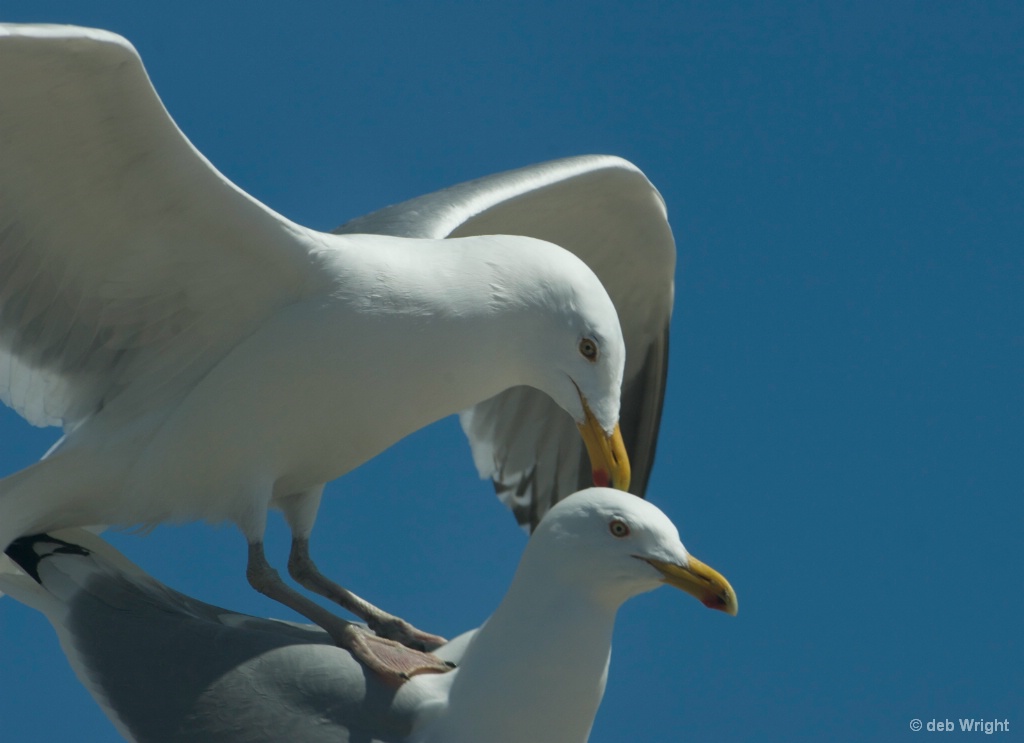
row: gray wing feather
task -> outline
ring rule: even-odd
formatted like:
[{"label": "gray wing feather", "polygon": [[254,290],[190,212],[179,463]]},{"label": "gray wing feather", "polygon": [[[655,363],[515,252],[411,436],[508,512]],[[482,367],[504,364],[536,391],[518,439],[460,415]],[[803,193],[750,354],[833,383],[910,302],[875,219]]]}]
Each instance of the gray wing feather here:
[{"label": "gray wing feather", "polygon": [[[672,308],[675,246],[661,196],[635,165],[613,156],[583,156],[544,163],[463,183],[357,218],[336,229],[337,233],[370,233],[437,238],[489,234],[518,234],[549,240],[571,251],[585,261],[603,282],[619,313],[627,349],[620,428],[632,463],[632,492],[643,496],[653,464],[667,372],[669,322]],[[493,479],[498,496],[511,507],[519,523],[531,529],[557,500],[590,483],[589,462],[573,420],[542,393],[529,388],[513,388],[464,412],[461,417],[480,475]]]}]

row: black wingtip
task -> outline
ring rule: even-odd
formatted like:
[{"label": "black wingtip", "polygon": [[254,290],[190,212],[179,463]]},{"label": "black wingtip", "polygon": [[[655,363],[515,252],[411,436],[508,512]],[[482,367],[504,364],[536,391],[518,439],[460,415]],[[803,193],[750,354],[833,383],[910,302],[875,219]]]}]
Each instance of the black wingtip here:
[{"label": "black wingtip", "polygon": [[[87,556],[92,553],[78,545],[55,538],[47,534],[39,534],[19,538],[10,544],[5,551],[6,555],[38,583],[42,583],[38,570],[38,566],[43,559],[54,554],[73,554]],[[36,545],[48,545],[42,549],[36,549]]]}]

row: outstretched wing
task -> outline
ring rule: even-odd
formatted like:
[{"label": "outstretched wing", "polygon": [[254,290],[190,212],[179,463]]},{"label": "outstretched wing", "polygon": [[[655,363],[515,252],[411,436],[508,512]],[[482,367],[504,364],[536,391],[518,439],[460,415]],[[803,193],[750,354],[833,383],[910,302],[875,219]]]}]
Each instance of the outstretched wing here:
[{"label": "outstretched wing", "polygon": [[[357,218],[336,229],[336,233],[371,233],[430,238],[493,234],[525,235],[550,241],[570,250],[586,262],[604,284],[618,312],[627,351],[620,425],[632,467],[632,492],[643,496],[654,459],[667,370],[669,324],[672,306],[675,247],[662,197],[641,171],[629,162],[613,156],[583,156],[548,162],[463,183]],[[591,484],[587,456],[573,420],[542,392],[518,386],[464,411],[461,420],[481,476],[493,479],[498,496],[512,509],[521,524],[532,529],[547,510],[562,497]]]},{"label": "outstretched wing", "polygon": [[34,424],[70,426],[133,389],[144,408],[192,381],[274,310],[293,300],[316,275],[306,247],[308,232],[266,208],[229,182],[190,144],[163,107],[134,48],[124,38],[105,31],[63,26],[0,25],[0,399]]}]

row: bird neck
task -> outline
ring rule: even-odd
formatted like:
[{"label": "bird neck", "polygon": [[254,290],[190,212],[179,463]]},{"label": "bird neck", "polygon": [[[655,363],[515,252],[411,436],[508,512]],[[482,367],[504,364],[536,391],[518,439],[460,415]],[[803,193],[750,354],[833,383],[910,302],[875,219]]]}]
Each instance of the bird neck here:
[{"label": "bird neck", "polygon": [[616,605],[588,595],[578,587],[543,581],[533,581],[520,573],[496,612],[472,639],[453,677],[445,710],[414,739],[426,743],[479,743],[518,743],[522,741],[572,743],[586,741],[605,688]]}]

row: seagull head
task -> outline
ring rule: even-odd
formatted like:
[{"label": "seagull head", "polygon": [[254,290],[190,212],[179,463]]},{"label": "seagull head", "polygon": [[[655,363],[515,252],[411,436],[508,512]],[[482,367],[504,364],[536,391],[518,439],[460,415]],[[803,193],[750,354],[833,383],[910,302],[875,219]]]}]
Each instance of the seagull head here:
[{"label": "seagull head", "polygon": [[540,312],[541,327],[529,335],[527,351],[532,385],[545,392],[575,419],[591,460],[594,484],[628,491],[630,480],[630,465],[619,427],[620,399],[625,361],[625,345],[617,311],[604,286],[590,268],[572,253],[540,241],[531,241],[542,246],[541,253],[529,264],[534,274],[519,276]]},{"label": "seagull head", "polygon": [[736,594],[729,583],[721,574],[690,555],[680,540],[677,528],[661,510],[643,499],[607,488],[591,488],[574,494],[562,500],[547,513],[532,536],[524,558],[524,566],[531,557],[560,584],[575,586],[616,607],[632,597],[667,584],[694,596],[707,607],[735,615],[738,609]]}]

